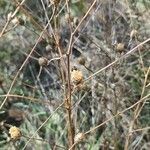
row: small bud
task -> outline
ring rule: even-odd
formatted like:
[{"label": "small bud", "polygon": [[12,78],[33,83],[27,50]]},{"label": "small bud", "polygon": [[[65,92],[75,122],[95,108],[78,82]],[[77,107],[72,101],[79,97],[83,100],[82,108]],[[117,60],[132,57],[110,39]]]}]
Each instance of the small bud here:
[{"label": "small bud", "polygon": [[15,126],[12,126],[9,130],[10,137],[14,140],[16,140],[20,139],[21,135],[21,133],[20,129]]},{"label": "small bud", "polygon": [[84,133],[79,133],[75,136],[74,140],[76,144],[77,143],[83,140],[85,137]]},{"label": "small bud", "polygon": [[40,57],[38,60],[39,65],[42,66],[47,66],[48,64],[48,60],[44,57]]},{"label": "small bud", "polygon": [[80,65],[85,65],[85,61],[86,61],[84,57],[79,57],[78,62]]}]

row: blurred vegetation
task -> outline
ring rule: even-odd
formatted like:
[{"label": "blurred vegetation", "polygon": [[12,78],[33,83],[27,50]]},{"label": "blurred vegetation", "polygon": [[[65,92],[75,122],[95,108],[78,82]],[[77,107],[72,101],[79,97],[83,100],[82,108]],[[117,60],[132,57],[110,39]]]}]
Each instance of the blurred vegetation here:
[{"label": "blurred vegetation", "polygon": [[[58,48],[53,33],[58,33],[60,46],[64,55],[67,51],[68,45],[70,38],[70,25],[74,30],[88,10],[92,3],[91,1],[77,0],[72,0],[69,2],[70,14],[69,22],[67,19],[67,8],[64,1],[60,2],[56,9],[56,12],[52,18],[51,22],[32,54],[18,76],[16,81],[10,92],[12,96],[9,96],[5,104],[0,111],[0,149],[5,150],[13,150],[22,149],[33,134],[34,136],[25,148],[30,150],[35,149],[39,150],[42,149],[67,149],[68,142],[67,135],[67,126],[66,111],[63,105],[55,112],[55,110],[64,100],[64,84],[62,79],[61,72],[62,67],[60,60],[51,61],[48,65],[41,67],[38,62],[39,58],[44,57],[48,60],[60,57]],[[96,4],[83,22],[74,36],[75,43],[72,47],[71,66],[75,66],[82,71],[85,79],[94,73],[121,57],[143,41],[149,38],[150,32],[150,0],[124,0],[120,1],[116,0],[97,0]],[[85,87],[78,90],[72,95],[73,105],[73,116],[75,127],[75,134],[81,132],[85,132],[109,119],[119,112],[131,106],[145,96],[149,95],[150,72],[148,73],[150,61],[150,42],[139,47],[133,54],[119,61],[112,66],[93,77],[85,83]],[[1,105],[11,85],[16,74],[30,52],[47,23],[49,18],[53,15],[55,8],[48,0],[40,0],[34,1],[26,0],[16,15],[10,22],[6,31],[0,39],[0,103]],[[124,149],[126,138],[130,124],[133,119],[136,107],[134,107],[123,114],[111,120],[99,128],[95,132],[91,132],[84,140],[77,144],[76,149],[101,150],[116,149],[120,150]],[[144,150],[148,150],[150,146],[150,129],[146,129],[138,132],[134,132],[129,142],[129,149]],[[9,15],[15,11],[20,1],[16,0],[11,1],[5,0],[0,0],[0,33],[7,22]],[[148,97],[144,103],[140,113],[133,126],[133,130],[150,127],[150,98]],[[22,138],[14,142],[10,137],[9,130],[10,126],[16,126],[20,128],[22,133]],[[50,119],[42,126],[38,132],[36,131],[48,117]],[[83,65],[79,60],[82,58],[86,59]]]}]

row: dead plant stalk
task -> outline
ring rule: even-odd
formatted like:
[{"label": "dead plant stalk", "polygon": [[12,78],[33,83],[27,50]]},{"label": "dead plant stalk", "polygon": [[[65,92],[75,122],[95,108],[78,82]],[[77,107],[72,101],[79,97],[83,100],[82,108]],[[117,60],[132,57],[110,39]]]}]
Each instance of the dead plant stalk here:
[{"label": "dead plant stalk", "polygon": [[[123,149],[128,150],[129,144],[132,134],[130,133],[134,133],[132,131],[134,124],[140,113],[142,109],[145,104],[145,100],[144,102],[138,104],[134,112],[133,120],[132,120],[130,125],[129,128],[126,138],[125,144],[125,148]],[[146,85],[146,84],[150,70],[150,66],[146,74],[145,75],[145,80],[144,81],[142,90],[141,94],[141,98],[142,100],[145,91]]]},{"label": "dead plant stalk", "polygon": [[[68,123],[69,127],[68,125],[68,137],[69,147],[73,147],[71,146],[74,145],[75,130],[74,123],[72,117],[72,107],[71,92],[71,80],[70,69],[71,71],[70,66],[70,60],[71,52],[73,44],[73,38],[75,34],[81,25],[82,23],[88,15],[92,9],[95,4],[96,4],[97,0],[94,0],[92,4],[89,8],[86,13],[81,20],[78,25],[74,30],[72,33],[71,23],[70,25],[71,35],[68,48],[67,55],[66,53],[67,59],[67,83],[68,87],[66,88],[68,88],[67,97],[65,101],[65,102],[67,106]],[[68,14],[69,12],[70,14],[69,9],[69,4],[67,0],[66,1]],[[75,148],[76,147],[71,148],[74,150]]]}]

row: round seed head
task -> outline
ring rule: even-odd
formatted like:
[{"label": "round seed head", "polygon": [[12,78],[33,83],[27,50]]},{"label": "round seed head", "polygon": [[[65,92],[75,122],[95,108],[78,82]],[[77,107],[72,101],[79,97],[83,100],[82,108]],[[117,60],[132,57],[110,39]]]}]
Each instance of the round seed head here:
[{"label": "round seed head", "polygon": [[82,83],[83,79],[83,75],[81,71],[77,70],[73,70],[71,73],[71,79],[74,84],[79,85],[77,84]]},{"label": "round seed head", "polygon": [[14,140],[16,140],[20,139],[21,135],[21,133],[20,129],[15,126],[12,126],[9,130],[10,137]]},{"label": "round seed head", "polygon": [[47,66],[48,64],[48,60],[44,57],[40,57],[38,60],[39,65],[42,66]]},{"label": "round seed head", "polygon": [[75,143],[82,141],[85,137],[84,133],[78,133],[75,137],[74,139]]},{"label": "round seed head", "polygon": [[116,45],[116,49],[118,52],[122,52],[123,51],[125,46],[124,43],[119,43]]}]

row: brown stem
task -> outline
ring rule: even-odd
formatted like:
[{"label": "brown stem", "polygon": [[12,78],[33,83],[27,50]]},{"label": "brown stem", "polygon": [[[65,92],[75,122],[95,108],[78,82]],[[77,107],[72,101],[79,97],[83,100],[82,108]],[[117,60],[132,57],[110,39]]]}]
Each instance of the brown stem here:
[{"label": "brown stem", "polygon": [[68,81],[67,82],[68,87],[66,88],[68,88],[67,93],[66,103],[67,107],[68,123],[68,137],[69,147],[71,147],[74,143],[75,129],[72,116],[72,109],[71,94],[71,87],[70,72],[70,56],[68,53],[67,58],[67,66],[68,68],[67,73],[67,77]]}]

